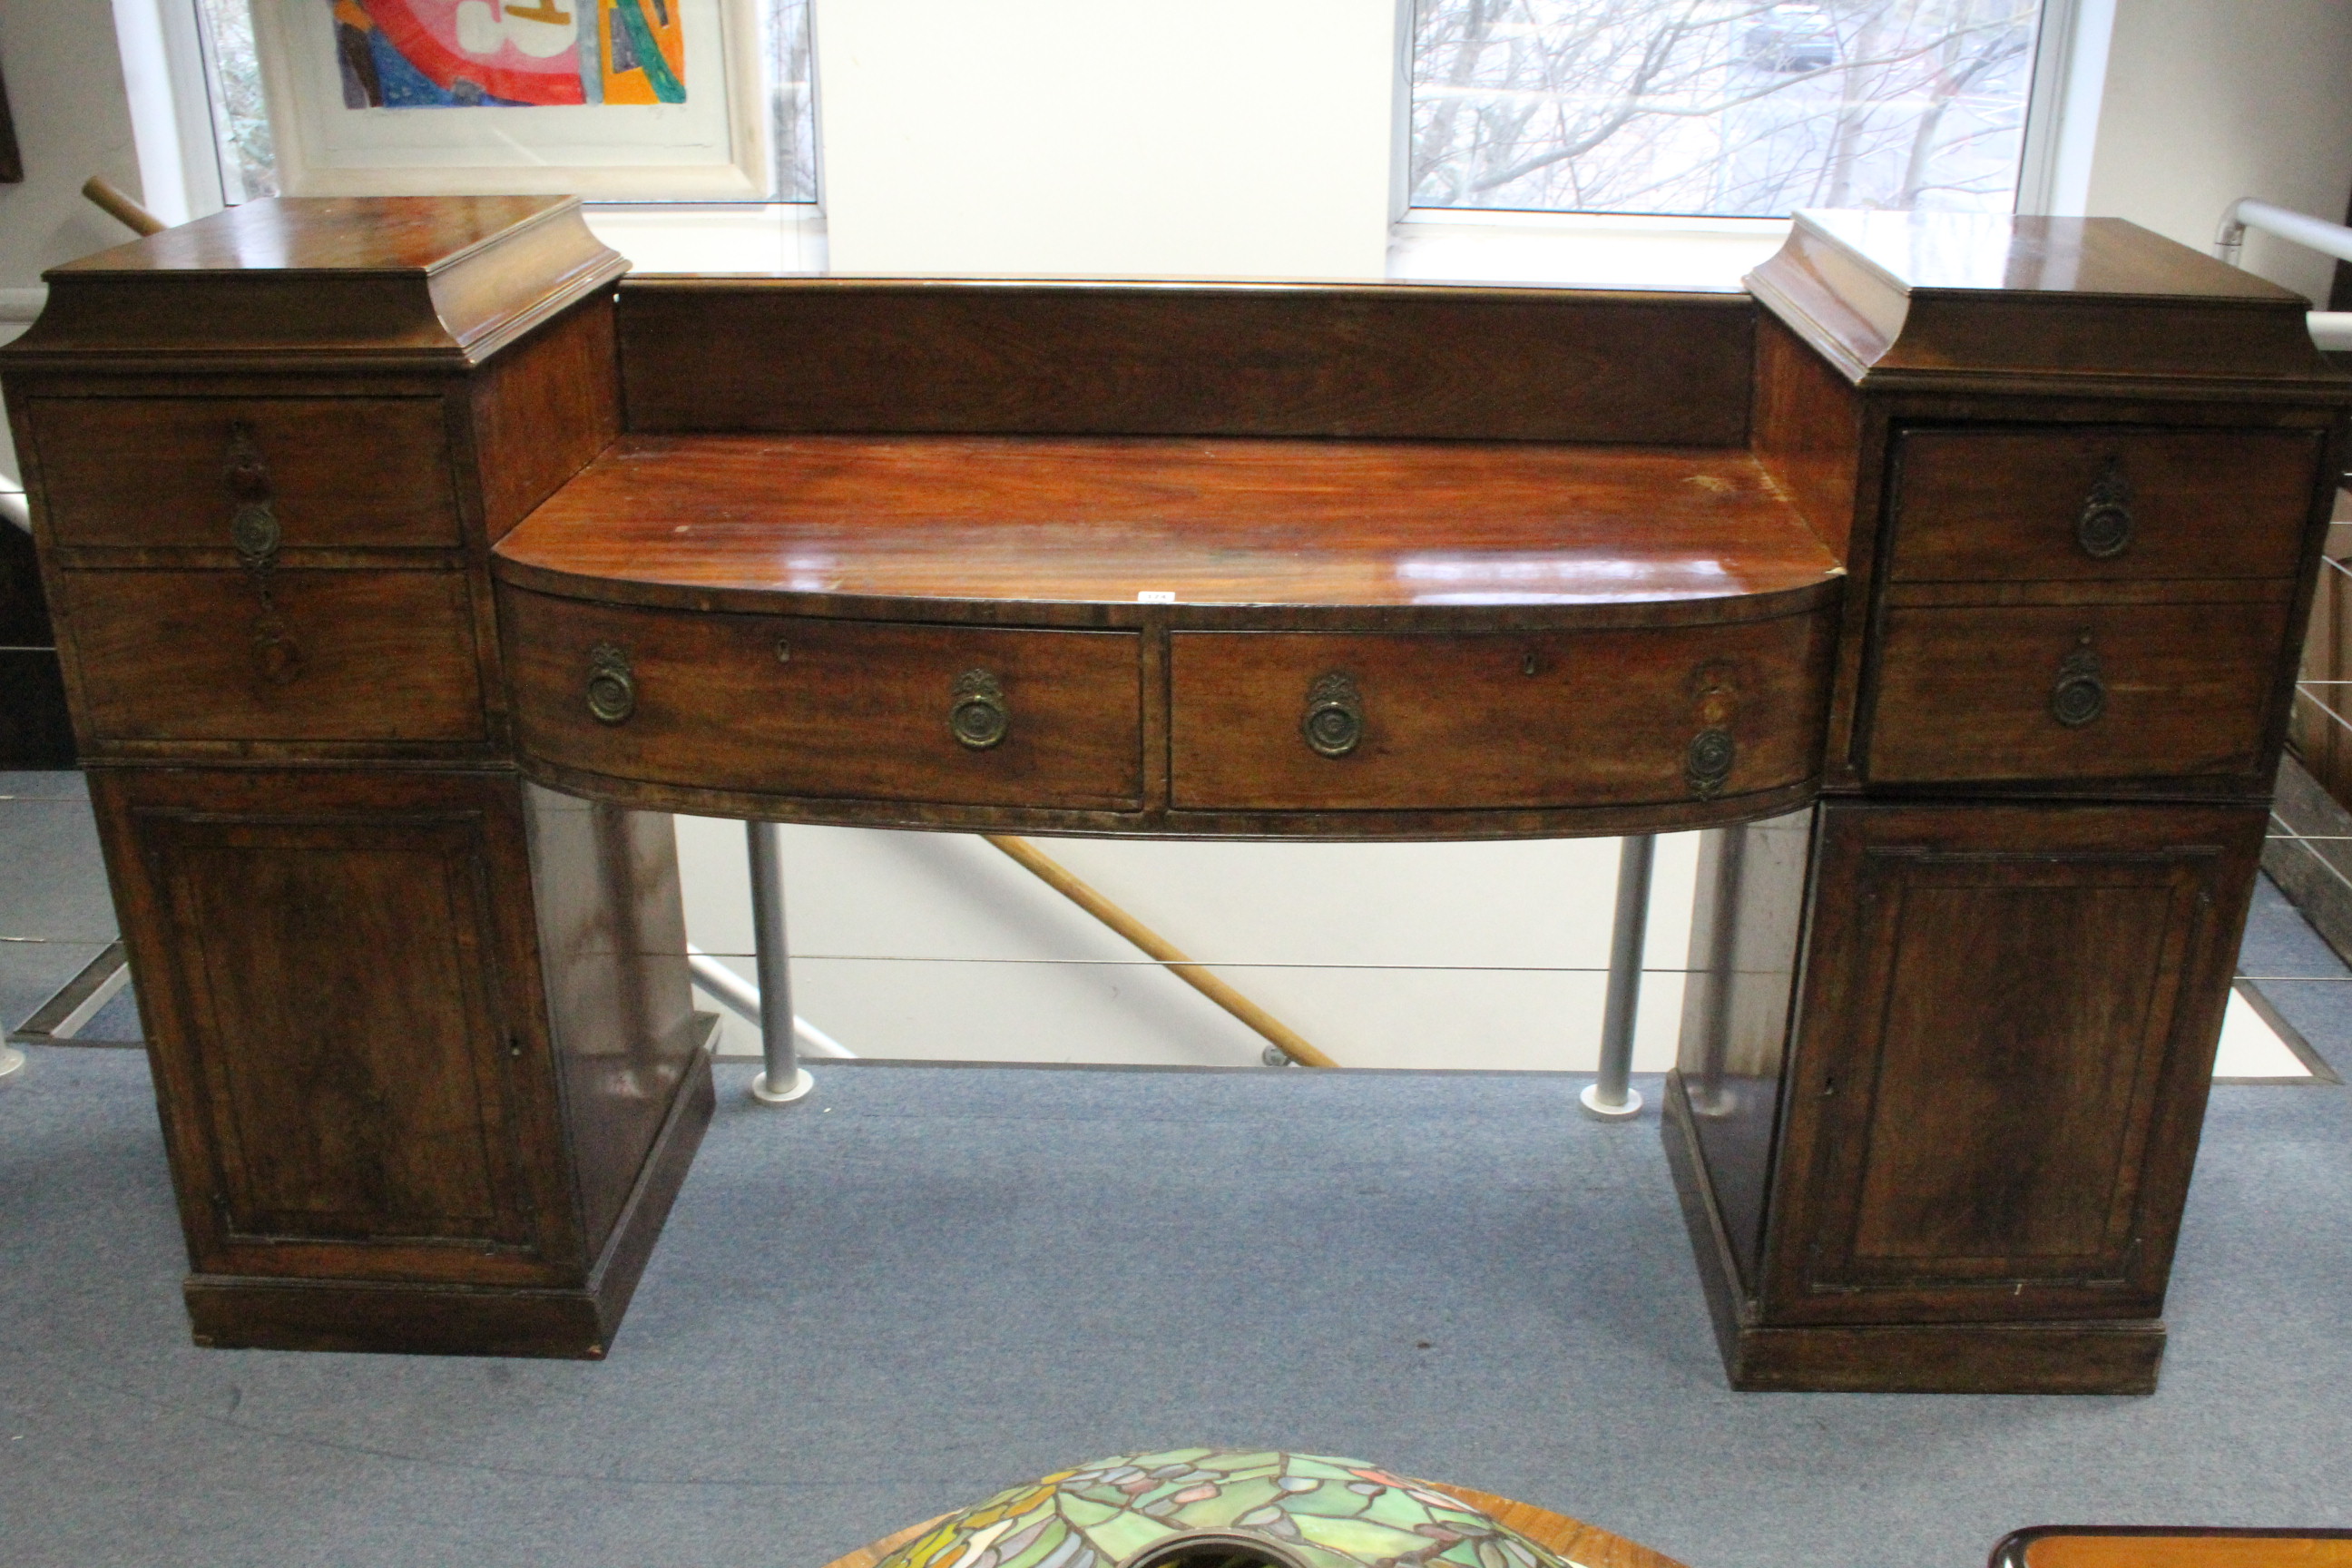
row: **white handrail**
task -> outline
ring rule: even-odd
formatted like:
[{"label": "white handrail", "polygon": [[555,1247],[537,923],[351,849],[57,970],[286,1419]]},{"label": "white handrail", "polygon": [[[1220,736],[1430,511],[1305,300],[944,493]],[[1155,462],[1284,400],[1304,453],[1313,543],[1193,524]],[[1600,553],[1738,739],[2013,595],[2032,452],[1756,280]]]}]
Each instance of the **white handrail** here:
[{"label": "white handrail", "polygon": [[[717,959],[690,945],[687,951],[694,982],[713,997],[755,1026],[761,1021],[761,994],[758,988]],[[856,1060],[856,1054],[796,1015],[792,1021],[795,1037],[815,1055],[835,1059]]]},{"label": "white handrail", "polygon": [[2239,265],[2246,228],[2254,227],[2339,259],[2352,261],[2352,228],[2249,197],[2235,202],[2225,214],[2215,244],[2215,256],[2232,266]]}]

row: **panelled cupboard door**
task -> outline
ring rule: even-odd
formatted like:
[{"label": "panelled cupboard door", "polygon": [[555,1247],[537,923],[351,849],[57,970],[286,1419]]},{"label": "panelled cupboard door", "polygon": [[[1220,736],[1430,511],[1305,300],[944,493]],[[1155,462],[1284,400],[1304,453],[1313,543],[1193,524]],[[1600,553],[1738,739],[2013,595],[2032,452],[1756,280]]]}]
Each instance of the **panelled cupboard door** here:
[{"label": "panelled cupboard door", "polygon": [[2158,1310],[2188,1182],[2225,993],[2265,820],[2261,810],[2153,806],[1825,807],[1811,900],[1812,929],[1790,1090],[1778,1244],[1768,1268],[1774,1321],[1996,1321],[2150,1315]]},{"label": "panelled cupboard door", "polygon": [[530,1191],[533,1141],[551,1135],[532,994],[514,989],[528,963],[528,908],[501,909],[493,891],[522,853],[509,780],[312,774],[192,778],[197,788],[171,800],[121,798],[152,792],[143,780],[100,792],[101,808],[128,837],[134,884],[124,910],[153,1037],[198,1269],[355,1278],[429,1276],[498,1284],[536,1278],[544,1257],[546,1195]]}]

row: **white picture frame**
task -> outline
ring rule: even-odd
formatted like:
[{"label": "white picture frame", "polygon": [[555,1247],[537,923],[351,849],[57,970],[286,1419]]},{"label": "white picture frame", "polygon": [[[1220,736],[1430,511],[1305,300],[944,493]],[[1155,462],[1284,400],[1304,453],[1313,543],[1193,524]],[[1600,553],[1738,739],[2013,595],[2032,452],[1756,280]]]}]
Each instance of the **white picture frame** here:
[{"label": "white picture frame", "polygon": [[684,30],[686,103],[352,109],[345,106],[331,0],[253,0],[255,36],[276,148],[280,188],[288,195],[575,194],[596,200],[769,200],[773,176],[761,20],[757,0],[676,0]]}]

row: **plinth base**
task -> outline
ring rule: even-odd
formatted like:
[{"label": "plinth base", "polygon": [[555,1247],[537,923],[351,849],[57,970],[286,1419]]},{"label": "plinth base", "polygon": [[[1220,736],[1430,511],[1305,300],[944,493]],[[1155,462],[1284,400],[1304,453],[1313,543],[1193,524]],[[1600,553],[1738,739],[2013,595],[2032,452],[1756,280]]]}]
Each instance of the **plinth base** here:
[{"label": "plinth base", "polygon": [[451,1354],[599,1359],[604,1357],[712,1115],[715,1100],[708,1054],[697,1048],[617,1222],[587,1280],[579,1289],[531,1289],[194,1274],[183,1286],[195,1343],[206,1347],[426,1354]]},{"label": "plinth base", "polygon": [[2167,1333],[2160,1320],[1780,1325],[1764,1323],[1742,1289],[1678,1080],[1668,1079],[1662,1133],[1730,1385],[1738,1391],[2142,1394],[2155,1392]]}]

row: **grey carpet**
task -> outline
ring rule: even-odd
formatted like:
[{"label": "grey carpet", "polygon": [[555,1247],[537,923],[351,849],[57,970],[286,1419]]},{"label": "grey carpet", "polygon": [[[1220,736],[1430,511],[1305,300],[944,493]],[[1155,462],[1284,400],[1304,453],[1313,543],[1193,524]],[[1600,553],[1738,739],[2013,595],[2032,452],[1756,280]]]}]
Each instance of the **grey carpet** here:
[{"label": "grey carpet", "polygon": [[174,1287],[183,1265],[142,1058],[135,1053],[48,1049],[0,1104],[0,1555],[12,1564],[817,1564],[882,1532],[1058,1465],[1122,1449],[1197,1442],[1265,1444],[1355,1455],[1574,1512],[1706,1568],[1973,1566],[2009,1528],[2053,1520],[2352,1525],[2352,1090],[2230,1087],[2218,1089],[2168,1312],[2175,1334],[2160,1393],[2147,1399],[1734,1395],[1725,1388],[1652,1121],[1606,1128],[1575,1115],[1573,1077],[819,1067],[820,1094],[781,1114],[746,1101],[747,1068],[721,1068],[721,1110],[608,1362],[597,1364],[198,1352],[188,1344]]}]

